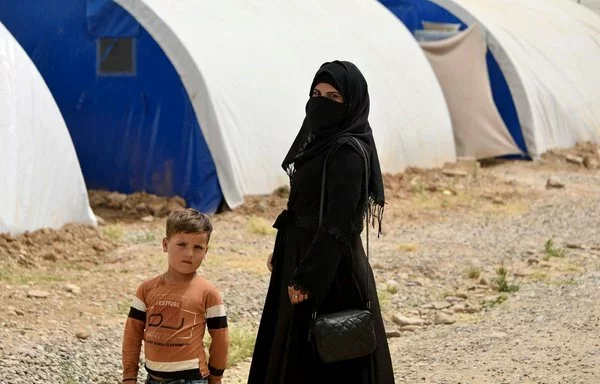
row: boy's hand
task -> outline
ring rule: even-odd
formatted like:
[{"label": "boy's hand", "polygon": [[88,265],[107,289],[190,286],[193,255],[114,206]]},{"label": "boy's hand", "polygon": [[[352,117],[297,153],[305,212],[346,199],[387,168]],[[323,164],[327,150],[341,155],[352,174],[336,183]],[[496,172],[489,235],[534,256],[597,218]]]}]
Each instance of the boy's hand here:
[{"label": "boy's hand", "polygon": [[268,257],[267,264],[267,266],[270,272],[272,272],[273,268],[272,262],[273,254],[274,253],[270,253]]}]

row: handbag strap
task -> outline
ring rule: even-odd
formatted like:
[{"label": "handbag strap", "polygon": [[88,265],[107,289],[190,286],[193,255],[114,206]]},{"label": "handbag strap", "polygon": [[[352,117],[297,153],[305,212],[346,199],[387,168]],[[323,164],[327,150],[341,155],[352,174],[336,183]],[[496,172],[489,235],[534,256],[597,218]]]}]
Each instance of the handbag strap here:
[{"label": "handbag strap", "polygon": [[[349,139],[353,142],[353,146],[359,150],[364,160],[365,168],[365,191],[366,197],[365,204],[368,204],[368,199],[369,193],[368,189],[369,179],[369,169],[368,165],[367,154],[362,144],[354,137],[348,136]],[[326,174],[326,167],[331,151],[327,155],[323,166],[319,214],[319,228],[321,225],[323,215],[325,194]],[[369,219],[370,211],[367,206],[366,213],[366,249],[367,263],[369,263]],[[366,306],[370,311],[370,299],[369,295],[370,279],[370,274],[367,269],[366,294]]]}]

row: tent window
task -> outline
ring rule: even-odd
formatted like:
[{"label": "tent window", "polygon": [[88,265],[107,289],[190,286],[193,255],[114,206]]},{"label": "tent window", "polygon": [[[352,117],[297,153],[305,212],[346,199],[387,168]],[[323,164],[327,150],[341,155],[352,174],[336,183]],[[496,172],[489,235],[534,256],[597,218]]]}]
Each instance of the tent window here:
[{"label": "tent window", "polygon": [[102,38],[98,40],[98,48],[97,52],[98,60],[98,73],[101,75],[135,75],[135,42],[134,38]]}]

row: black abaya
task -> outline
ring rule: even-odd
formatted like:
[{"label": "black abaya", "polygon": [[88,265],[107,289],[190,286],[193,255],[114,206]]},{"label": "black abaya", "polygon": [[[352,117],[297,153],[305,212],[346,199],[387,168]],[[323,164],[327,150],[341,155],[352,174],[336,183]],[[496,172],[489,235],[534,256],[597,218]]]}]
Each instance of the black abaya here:
[{"label": "black abaya", "polygon": [[[321,171],[326,153],[296,165],[296,175],[293,183],[287,210],[280,215],[273,226],[278,229],[273,258],[273,270],[254,352],[248,384],[340,383],[389,384],[394,383],[392,367],[372,271],[367,261],[360,237],[360,228],[356,228],[356,223],[361,223],[364,207],[364,159],[351,145],[341,145],[328,161],[327,172],[326,206],[323,222],[346,223],[346,227],[332,226],[333,230],[317,229]],[[328,313],[353,308],[364,308],[367,281],[370,281],[369,292],[378,343],[376,350],[368,357],[332,364],[322,363],[312,350],[308,335],[313,305],[317,301],[319,313]],[[286,289],[291,282],[308,291],[312,298],[297,305],[291,305]]]}]

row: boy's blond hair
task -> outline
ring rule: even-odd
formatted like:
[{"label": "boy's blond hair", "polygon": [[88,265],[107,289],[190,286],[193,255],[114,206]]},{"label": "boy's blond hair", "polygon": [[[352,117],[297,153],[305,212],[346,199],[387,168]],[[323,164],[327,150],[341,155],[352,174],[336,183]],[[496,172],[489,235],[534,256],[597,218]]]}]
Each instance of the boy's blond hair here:
[{"label": "boy's blond hair", "polygon": [[169,214],[166,225],[166,235],[167,239],[178,233],[206,233],[209,241],[213,228],[212,224],[208,216],[192,208],[183,209],[174,211]]}]

